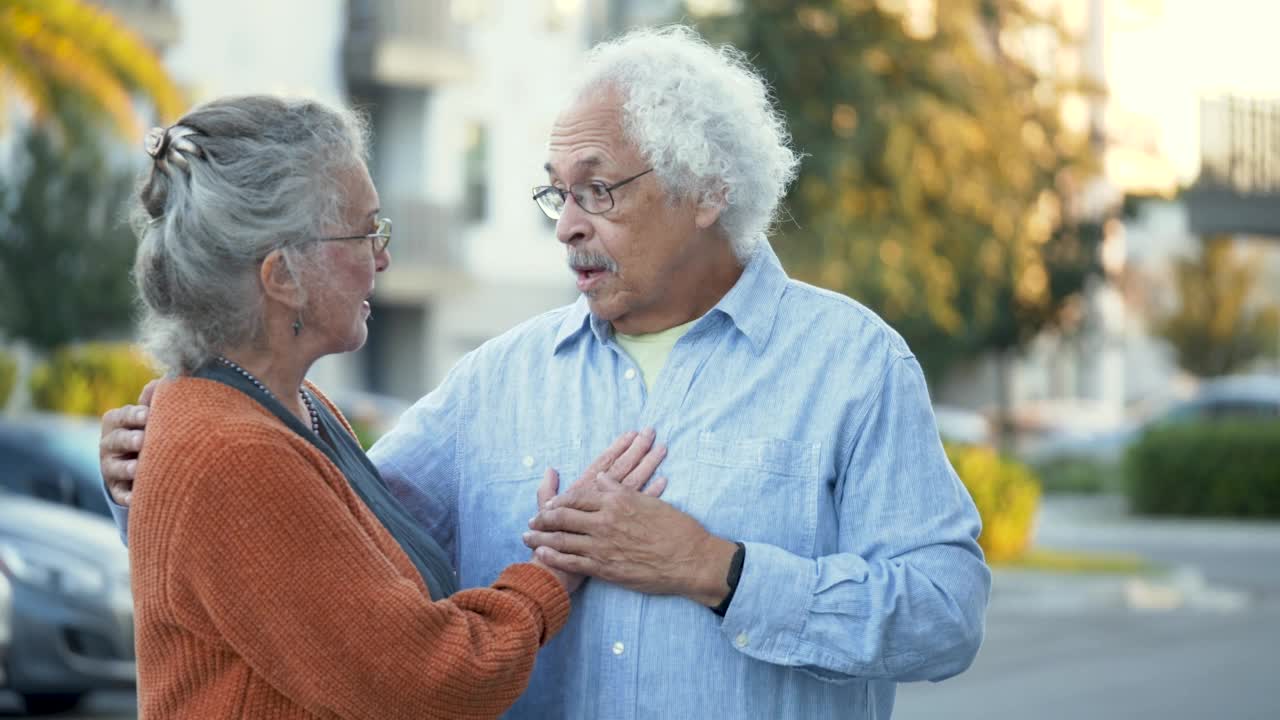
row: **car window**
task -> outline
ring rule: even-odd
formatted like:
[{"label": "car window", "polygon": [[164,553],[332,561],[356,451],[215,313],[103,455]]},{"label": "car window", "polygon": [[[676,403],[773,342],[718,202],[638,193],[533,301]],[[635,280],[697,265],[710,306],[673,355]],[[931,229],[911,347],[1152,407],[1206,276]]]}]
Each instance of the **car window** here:
[{"label": "car window", "polygon": [[42,453],[21,444],[21,438],[6,437],[0,444],[0,487],[20,495],[59,502],[66,502],[62,490],[74,481],[70,473],[64,470],[60,471],[54,462]]},{"label": "car window", "polygon": [[1276,416],[1276,405],[1267,403],[1244,401],[1231,401],[1212,404],[1206,407],[1206,416],[1214,418],[1267,418]]},{"label": "car window", "polygon": [[97,457],[97,431],[93,427],[68,426],[55,428],[13,432],[0,436],[0,488],[6,488],[17,494],[58,502],[105,516],[111,515],[102,492]]}]

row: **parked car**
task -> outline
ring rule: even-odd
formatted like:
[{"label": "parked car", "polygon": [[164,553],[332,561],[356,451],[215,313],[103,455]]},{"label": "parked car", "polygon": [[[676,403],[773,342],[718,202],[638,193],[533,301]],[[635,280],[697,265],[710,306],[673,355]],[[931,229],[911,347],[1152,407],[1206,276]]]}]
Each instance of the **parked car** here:
[{"label": "parked car", "polygon": [[136,671],[133,636],[133,614],[127,554],[112,522],[96,514],[0,490],[0,572],[12,588],[12,633],[3,686],[21,695],[30,714],[61,712],[75,707],[86,693],[96,690],[134,687]]},{"label": "parked car", "polygon": [[6,575],[0,572],[0,687],[6,686],[8,650],[11,641],[12,633],[12,587]]},{"label": "parked car", "polygon": [[992,446],[995,441],[992,423],[981,413],[960,407],[941,404],[935,404],[933,408],[935,419],[940,436],[944,441],[968,445],[977,445]]},{"label": "parked car", "polygon": [[1190,397],[1174,402],[1145,420],[1130,422],[1119,428],[1093,433],[1064,433],[1044,439],[1028,453],[1029,459],[1039,464],[1075,459],[1106,463],[1118,463],[1129,447],[1149,429],[1163,425],[1188,422],[1231,419],[1246,420],[1280,420],[1280,376],[1264,375],[1242,375],[1203,380]]},{"label": "parked car", "polygon": [[1219,378],[1203,382],[1191,398],[1175,404],[1156,417],[1155,423],[1167,423],[1211,419],[1280,419],[1280,376],[1262,375],[1242,375]]},{"label": "parked car", "polygon": [[20,495],[42,499],[67,505],[108,517],[110,513],[104,497],[98,462],[99,422],[94,419],[48,414],[31,414],[0,420],[0,487]]}]

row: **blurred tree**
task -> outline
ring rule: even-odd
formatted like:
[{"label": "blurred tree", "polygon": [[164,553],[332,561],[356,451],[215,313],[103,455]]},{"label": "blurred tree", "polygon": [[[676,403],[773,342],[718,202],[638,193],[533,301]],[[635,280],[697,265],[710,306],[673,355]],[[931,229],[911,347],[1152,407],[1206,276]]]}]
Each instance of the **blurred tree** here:
[{"label": "blurred tree", "polygon": [[47,127],[27,127],[16,144],[0,185],[0,335],[23,339],[45,351],[74,340],[103,337],[128,328],[131,320],[132,288],[130,274],[135,241],[122,213],[133,182],[131,172],[109,165],[101,140],[87,128],[89,112],[64,105],[63,126],[79,139],[74,143],[64,142],[64,134]]},{"label": "blurred tree", "polygon": [[1178,310],[1159,320],[1156,331],[1173,345],[1182,368],[1198,376],[1204,377],[1228,374],[1242,370],[1259,358],[1275,353],[1280,346],[1280,306],[1273,304],[1259,308],[1251,304],[1262,268],[1258,252],[1241,257],[1229,236],[1215,236],[1204,240],[1202,258],[1177,261],[1175,278],[1179,299]]},{"label": "blurred tree", "polygon": [[0,109],[7,106],[10,94],[15,91],[28,102],[38,122],[62,126],[63,106],[68,102],[92,108],[96,115],[106,117],[126,139],[141,138],[142,124],[131,98],[135,91],[152,102],[163,119],[174,119],[184,108],[184,100],[154,52],[138,37],[103,10],[84,0],[0,0]]},{"label": "blurred tree", "polygon": [[775,246],[796,276],[852,296],[877,311],[907,338],[931,378],[937,380],[956,364],[991,351],[1004,362],[1045,327],[1064,321],[1064,308],[1095,269],[1102,224],[1078,222],[1075,199],[1093,166],[1089,137],[1064,127],[1062,105],[1069,98],[1083,99],[1095,91],[1077,79],[1039,76],[1020,56],[1020,42],[1034,33],[1068,45],[1073,41],[1053,19],[1038,15],[1020,0],[950,0],[931,3],[933,14],[902,15],[893,9],[913,3],[860,0],[797,3],[778,0],[740,0],[740,12],[700,23],[708,36],[734,43],[766,75],[788,120],[796,147],[806,154],[803,169],[785,204],[789,214],[775,236]]}]

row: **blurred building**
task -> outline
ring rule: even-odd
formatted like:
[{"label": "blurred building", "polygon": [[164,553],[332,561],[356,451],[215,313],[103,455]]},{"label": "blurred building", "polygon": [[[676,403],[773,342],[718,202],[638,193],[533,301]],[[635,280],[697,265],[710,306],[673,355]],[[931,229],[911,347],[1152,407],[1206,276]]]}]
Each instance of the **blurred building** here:
[{"label": "blurred building", "polygon": [[161,51],[174,77],[195,103],[224,95],[262,92],[306,96],[359,107],[368,115],[373,133],[370,166],[386,215],[395,222],[391,269],[378,279],[368,343],[358,354],[325,358],[313,368],[312,377],[325,386],[363,390],[415,399],[434,386],[464,353],[532,315],[572,301],[577,295],[553,227],[531,200],[530,188],[544,181],[545,141],[562,101],[562,89],[590,44],[633,21],[632,6],[671,12],[674,4],[612,0],[539,0],[519,3],[496,0],[227,0],[97,0]]},{"label": "blurred building", "polygon": [[[551,224],[530,201],[530,188],[542,181],[546,136],[563,101],[561,89],[591,43],[632,26],[666,21],[687,11],[700,15],[735,11],[737,0],[531,0],[295,0],[261,3],[251,0],[102,0],[163,52],[173,73],[196,101],[228,93],[269,92],[306,95],[363,107],[374,129],[371,168],[387,215],[395,221],[392,268],[379,279],[367,348],[354,355],[326,358],[312,372],[319,383],[415,399],[434,386],[462,354],[530,316],[573,300],[576,294]],[[1103,162],[1103,175],[1080,193],[1079,212],[1097,217],[1117,210],[1126,194],[1164,197],[1124,220],[1110,223],[1101,252],[1105,272],[1076,309],[1081,321],[1070,334],[1045,333],[1012,373],[1012,400],[1028,414],[1093,425],[1114,423],[1178,375],[1171,354],[1147,329],[1152,297],[1166,291],[1172,261],[1197,249],[1186,208],[1172,198],[1178,182],[1152,122],[1105,93],[1077,95],[1063,111],[1067,122],[1092,138]],[[1038,10],[1058,16],[1073,38],[1042,32],[1000,40],[1046,76],[1086,77],[1105,90],[1117,36],[1157,20],[1164,9],[1160,0],[1032,0]],[[981,361],[936,390],[941,400],[974,409],[988,409],[996,395],[994,363]],[[909,21],[927,25],[935,0],[889,2]]]},{"label": "blurred building", "polygon": [[[368,346],[350,359],[344,380],[373,391],[414,399],[431,389],[463,354],[534,314],[572,301],[576,294],[552,225],[531,201],[531,187],[544,181],[545,142],[561,102],[559,91],[590,41],[593,18],[590,3],[560,2],[501,3],[494,0],[424,2],[351,2],[347,70],[353,101],[370,109],[376,137],[372,170],[389,216],[396,222],[392,269],[379,280]],[[366,24],[421,50],[430,42],[438,43],[433,61],[422,54],[416,65],[450,71],[408,85],[389,74],[351,75],[362,67],[351,62],[369,51],[355,51]],[[419,23],[434,35],[405,36],[404,29]]]},{"label": "blurred building", "polygon": [[[1090,281],[1079,305],[1069,309],[1074,321],[1068,330],[1044,332],[1014,364],[1009,388],[1016,423],[1027,432],[1110,428],[1180,392],[1179,371],[1171,349],[1151,333],[1150,283],[1166,296],[1171,286],[1173,261],[1198,253],[1198,241],[1189,228],[1186,210],[1175,198],[1179,181],[1154,119],[1129,109],[1122,98],[1109,93],[1113,58],[1124,51],[1122,37],[1157,22],[1163,10],[1162,0],[1031,0],[1033,8],[1059,19],[1068,36],[1038,31],[1009,42],[1041,76],[1082,78],[1095,86],[1096,93],[1077,93],[1064,103],[1063,120],[1070,129],[1088,135],[1101,162],[1101,173],[1078,194],[1076,216],[1105,223],[1098,259],[1103,273]],[[940,389],[941,398],[960,405],[991,410],[998,380],[996,359],[987,359],[959,373]],[[1122,215],[1125,197],[1151,197],[1139,212]]]}]

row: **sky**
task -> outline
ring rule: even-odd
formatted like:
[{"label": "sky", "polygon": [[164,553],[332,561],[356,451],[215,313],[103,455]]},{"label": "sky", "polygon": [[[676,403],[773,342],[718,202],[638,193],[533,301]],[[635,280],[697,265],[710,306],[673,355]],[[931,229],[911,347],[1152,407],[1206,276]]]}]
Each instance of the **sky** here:
[{"label": "sky", "polygon": [[[1280,4],[1271,0],[1109,0],[1116,3],[1106,15],[1111,24],[1105,62],[1114,105],[1151,120],[1160,130],[1159,144],[1182,182],[1193,180],[1199,167],[1199,98],[1232,92],[1280,99],[1280,45],[1274,45],[1280,25]],[[1133,12],[1133,5],[1153,9],[1150,13]]]}]

